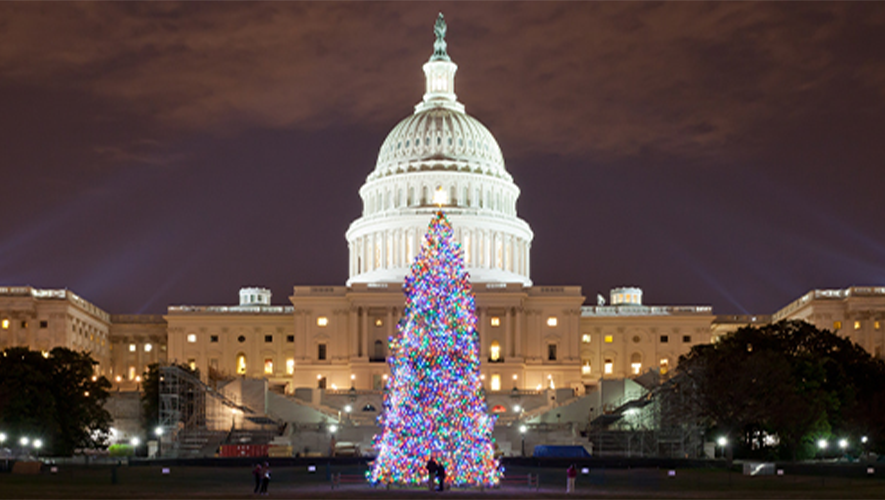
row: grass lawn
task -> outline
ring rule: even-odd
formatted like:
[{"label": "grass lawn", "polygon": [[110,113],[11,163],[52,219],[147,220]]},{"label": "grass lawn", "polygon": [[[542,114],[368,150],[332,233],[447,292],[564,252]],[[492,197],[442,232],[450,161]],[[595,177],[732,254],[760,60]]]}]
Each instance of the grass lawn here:
[{"label": "grass lawn", "polygon": [[[576,494],[565,495],[565,470],[512,467],[507,475],[523,475],[529,472],[541,474],[540,489],[534,490],[520,484],[507,484],[496,490],[451,490],[441,495],[463,498],[559,498],[563,497],[598,498],[885,498],[885,480],[878,478],[857,478],[798,476],[747,477],[734,473],[710,469],[678,470],[675,477],[669,477],[666,470],[650,469],[596,469],[578,477]],[[248,467],[172,467],[169,475],[163,475],[159,466],[119,466],[116,472],[116,484],[112,483],[112,466],[60,466],[57,474],[26,475],[0,474],[0,498],[253,498],[251,473]],[[372,488],[366,484],[345,484],[340,489],[332,490],[324,466],[319,466],[316,474],[309,474],[305,467],[275,467],[269,490],[271,498],[436,498],[441,494],[421,488]],[[332,466],[331,472],[358,474],[365,468],[359,467]]]}]

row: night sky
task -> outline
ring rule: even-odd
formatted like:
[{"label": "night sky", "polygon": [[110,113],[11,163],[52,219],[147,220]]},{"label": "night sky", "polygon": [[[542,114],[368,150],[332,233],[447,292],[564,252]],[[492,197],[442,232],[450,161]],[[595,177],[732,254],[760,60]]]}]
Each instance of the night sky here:
[{"label": "night sky", "polygon": [[885,138],[885,2],[673,3],[196,3],[107,3],[0,3],[0,284],[70,289],[111,313],[162,313],[170,304],[233,304],[242,285],[271,287],[275,303],[285,304],[294,285],[343,285],[347,278],[346,228],[362,211],[358,190],[375,165],[379,146],[395,124],[410,114],[424,92],[422,65],[432,53],[434,20],[441,10],[448,21],[448,53],[459,66],[455,88],[461,103],[495,135],[521,194],[517,211],[534,229],[531,276],[536,285],[581,285],[590,303],[616,285],[641,286],[648,304],[712,305],[716,314],[770,314],[811,289],[885,284],[885,221],[883,217]]}]

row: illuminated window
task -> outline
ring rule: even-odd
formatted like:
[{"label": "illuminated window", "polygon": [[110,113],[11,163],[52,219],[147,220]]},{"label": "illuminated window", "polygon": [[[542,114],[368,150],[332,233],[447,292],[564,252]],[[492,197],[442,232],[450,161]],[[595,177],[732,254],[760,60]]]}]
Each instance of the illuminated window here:
[{"label": "illuminated window", "polygon": [[610,359],[606,359],[604,365],[604,373],[607,374],[612,374],[613,372],[613,361]]},{"label": "illuminated window", "polygon": [[144,345],[144,351],[147,352],[151,352],[153,347],[152,344],[148,343]]},{"label": "illuminated window", "polygon": [[558,323],[558,321],[557,317],[553,316],[547,318],[547,325],[550,327],[556,327]]},{"label": "illuminated window", "polygon": [[273,359],[271,358],[266,358],[264,362],[264,373],[267,374],[272,374],[274,373],[273,366]]},{"label": "illuminated window", "polygon": [[129,347],[129,351],[132,352],[136,352],[136,344],[130,344]]},{"label": "illuminated window", "polygon": [[583,334],[582,337],[582,342],[585,343],[590,343],[591,341],[591,335],[589,334]]},{"label": "illuminated window", "polygon": [[631,356],[631,368],[633,375],[637,375],[640,373],[642,365],[641,364],[641,353],[633,353]]},{"label": "illuminated window", "polygon": [[2,326],[2,329],[9,329],[10,323],[9,319],[3,319],[1,323],[0,321],[0,326]]},{"label": "illuminated window", "polygon": [[834,321],[833,328],[834,326],[834,330],[841,330],[842,326],[842,322],[840,321]]},{"label": "illuminated window", "polygon": [[375,325],[376,327],[380,327],[383,326],[383,321],[381,318],[377,318],[375,321]]},{"label": "illuminated window", "polygon": [[548,344],[548,361],[556,361],[557,357],[557,345],[555,344]]},{"label": "illuminated window", "polygon": [[246,373],[247,367],[246,357],[244,353],[237,354],[236,363],[236,368],[237,374],[243,375]]},{"label": "illuminated window", "polygon": [[295,360],[292,358],[288,358],[286,361],[286,373],[290,375],[294,374],[295,368]]},{"label": "illuminated window", "polygon": [[490,347],[490,361],[500,361],[500,345],[498,341],[493,341]]},{"label": "illuminated window", "polygon": [[317,326],[324,327],[328,325],[328,318],[324,316],[319,316],[321,317],[317,317],[316,324],[317,322]]},{"label": "illuminated window", "polygon": [[491,378],[491,390],[494,391],[500,391],[501,389],[501,378],[499,374],[493,374]]},{"label": "illuminated window", "polygon": [[194,358],[190,358],[187,362],[188,365],[191,370],[194,371],[196,370],[196,362]]},{"label": "illuminated window", "polygon": [[494,327],[499,327],[500,325],[500,318],[498,317],[491,317],[490,320],[490,325]]},{"label": "illuminated window", "polygon": [[585,360],[583,364],[582,365],[582,374],[587,375],[591,374],[591,363],[589,360]]},{"label": "illuminated window", "polygon": [[669,360],[663,357],[660,361],[660,374],[662,375],[666,374],[669,370]]},{"label": "illuminated window", "polygon": [[188,334],[187,337],[187,342],[190,343],[196,343],[197,339],[197,338],[196,334]]},{"label": "illuminated window", "polygon": [[128,371],[128,379],[130,380],[134,380],[136,376],[136,370],[135,366],[129,366]]},{"label": "illuminated window", "polygon": [[861,327],[861,322],[859,321],[855,321],[854,324],[854,328],[855,330],[859,330]]},{"label": "illuminated window", "polygon": [[605,343],[613,343],[613,336],[611,335],[606,335],[604,338]]},{"label": "illuminated window", "polygon": [[880,323],[879,321],[875,321],[874,324],[874,328],[875,330],[879,330],[880,328]]},{"label": "illuminated window", "polygon": [[317,345],[317,359],[320,360],[326,360],[327,351],[326,347],[327,347],[325,343],[321,343]]}]

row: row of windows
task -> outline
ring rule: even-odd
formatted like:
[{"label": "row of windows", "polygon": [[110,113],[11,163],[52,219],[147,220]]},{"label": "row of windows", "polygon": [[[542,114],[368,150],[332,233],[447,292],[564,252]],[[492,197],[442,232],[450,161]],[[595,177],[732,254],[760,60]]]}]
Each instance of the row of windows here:
[{"label": "row of windows", "polygon": [[[558,318],[555,316],[548,317],[546,322],[547,326],[552,327],[556,327],[558,324]],[[501,323],[500,317],[494,316],[490,318],[490,326],[495,327],[500,327]]]},{"label": "row of windows", "polygon": [[[582,334],[582,343],[591,343],[591,334]],[[692,335],[682,335],[682,343],[692,343]],[[660,335],[659,339],[661,343],[669,343],[670,337],[669,335]],[[604,335],[604,343],[613,343],[613,335]],[[642,338],[637,335],[632,338],[634,343],[639,343]]]},{"label": "row of windows", "polygon": [[[236,373],[242,375],[246,374],[248,365],[246,356],[243,352],[236,355]],[[263,373],[268,375],[272,375],[275,373],[274,368],[274,358],[270,357],[264,358]],[[286,358],[286,374],[290,375],[294,374],[295,368],[295,362],[294,358]],[[209,368],[217,370],[218,368],[218,358],[213,358],[209,360]],[[196,363],[194,359],[189,359],[188,362],[192,370],[196,368]]]},{"label": "row of windows", "polygon": [[[11,327],[11,321],[7,318],[2,319],[4,320],[0,320],[0,329],[7,330]],[[39,323],[39,327],[42,329],[48,328],[48,321],[42,319]],[[20,324],[21,329],[27,329],[29,325],[27,321],[22,320]]]},{"label": "row of windows", "polygon": [[[197,343],[197,334],[188,334],[186,339],[188,343]],[[264,335],[264,343],[273,343],[274,339],[274,335],[267,334],[269,335]],[[209,339],[211,343],[219,343],[219,335],[210,335]],[[294,343],[294,335],[286,335],[286,343]],[[236,338],[239,343],[244,343],[246,340],[246,336],[241,335]]]},{"label": "row of windows", "polygon": [[[842,321],[834,321],[833,329],[838,331],[842,329]],[[858,320],[854,322],[854,330],[860,330],[862,327],[862,322]],[[879,320],[873,322],[874,329],[879,330],[881,325]]]},{"label": "row of windows", "polygon": [[[637,375],[641,374],[642,366],[641,357],[636,354],[633,354],[630,365],[632,374]],[[613,373],[613,367],[614,363],[612,359],[606,358],[603,364],[603,373],[608,375]],[[592,368],[591,361],[585,359],[582,364],[582,375],[592,375]],[[666,358],[661,358],[659,365],[661,375],[666,374],[669,370],[669,360]]]}]

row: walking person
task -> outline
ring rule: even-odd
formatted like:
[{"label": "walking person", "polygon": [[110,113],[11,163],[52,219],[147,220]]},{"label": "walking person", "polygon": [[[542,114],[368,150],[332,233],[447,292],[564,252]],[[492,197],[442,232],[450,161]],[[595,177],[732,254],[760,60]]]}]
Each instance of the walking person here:
[{"label": "walking person", "polygon": [[271,470],[269,462],[265,462],[262,471],[262,477],[261,482],[260,495],[264,496],[268,495],[267,489],[271,476]]},{"label": "walking person", "polygon": [[263,473],[262,467],[260,463],[256,463],[252,469],[252,473],[254,481],[254,488],[253,493],[257,494],[259,493],[262,481]]},{"label": "walking person", "polygon": [[439,466],[432,456],[431,456],[426,465],[428,476],[428,487],[430,491],[434,490],[434,486],[435,478]]},{"label": "walking person", "polygon": [[577,470],[575,464],[571,464],[567,471],[567,493],[573,493],[575,490],[575,485],[577,474]]},{"label": "walking person", "polygon": [[443,464],[439,463],[437,469],[436,475],[438,483],[438,491],[444,491],[445,487],[445,483],[446,473],[445,468]]}]

